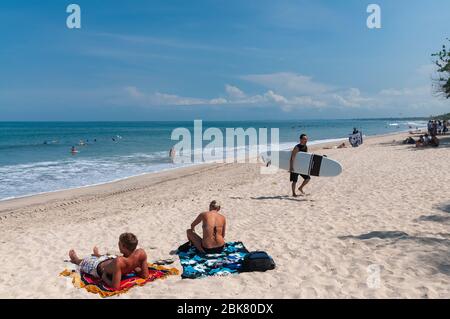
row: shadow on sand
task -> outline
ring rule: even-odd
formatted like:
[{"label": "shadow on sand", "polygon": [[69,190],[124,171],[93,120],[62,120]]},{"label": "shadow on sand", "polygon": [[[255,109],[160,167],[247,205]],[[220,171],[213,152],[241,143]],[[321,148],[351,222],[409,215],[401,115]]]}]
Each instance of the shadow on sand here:
[{"label": "shadow on sand", "polygon": [[424,262],[433,265],[437,272],[450,276],[450,256],[449,252],[450,246],[450,234],[436,234],[445,238],[415,236],[411,236],[404,232],[398,231],[374,231],[372,232],[355,236],[351,235],[337,237],[342,240],[351,239],[362,240],[379,239],[387,241],[387,244],[394,244],[401,241],[413,241],[422,245],[438,245],[445,246],[445,249],[435,249],[433,253],[423,255],[419,258]]},{"label": "shadow on sand", "polygon": [[418,222],[423,221],[437,222],[442,223],[450,223],[450,216],[432,215],[426,216],[424,215],[415,220],[416,221]]},{"label": "shadow on sand", "polygon": [[265,196],[255,197],[251,197],[251,199],[256,200],[288,200],[302,202],[308,201],[313,202],[313,200],[309,200],[303,197],[297,197],[297,198],[286,195],[280,195],[276,196]]},{"label": "shadow on sand", "polygon": [[347,239],[353,239],[366,240],[375,238],[382,239],[398,239],[410,236],[406,233],[398,231],[374,231],[369,233],[356,236],[351,235],[343,236],[339,236],[338,238],[342,240]]},{"label": "shadow on sand", "polygon": [[381,142],[377,144],[378,146],[383,147],[397,146],[406,145],[401,142],[403,141],[394,140],[390,142]]},{"label": "shadow on sand", "polygon": [[[435,222],[444,223],[450,223],[450,215],[430,215],[428,216],[424,215],[415,220],[416,222],[425,221]],[[450,204],[448,203],[442,203],[444,204],[436,205],[435,208],[444,212],[445,213],[450,214]]]},{"label": "shadow on sand", "polygon": [[437,205],[436,208],[440,210],[441,210],[446,213],[450,213],[450,203],[442,203],[444,204]]},{"label": "shadow on sand", "polygon": [[450,247],[450,239],[442,238],[429,237],[415,236],[411,236],[405,232],[397,231],[374,231],[369,233],[356,236],[350,235],[337,237],[342,240],[349,239],[368,240],[376,238],[386,240],[392,240],[392,243],[395,243],[399,241],[406,240],[414,241],[423,244],[433,245],[434,244],[441,244]]}]

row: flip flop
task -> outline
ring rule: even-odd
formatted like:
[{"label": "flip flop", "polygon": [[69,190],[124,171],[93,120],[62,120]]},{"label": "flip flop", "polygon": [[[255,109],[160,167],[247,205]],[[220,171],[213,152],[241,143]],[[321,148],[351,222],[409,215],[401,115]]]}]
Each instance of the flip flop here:
[{"label": "flip flop", "polygon": [[166,259],[161,259],[157,261],[154,262],[154,264],[159,265],[166,265],[174,263],[174,259],[170,258]]}]

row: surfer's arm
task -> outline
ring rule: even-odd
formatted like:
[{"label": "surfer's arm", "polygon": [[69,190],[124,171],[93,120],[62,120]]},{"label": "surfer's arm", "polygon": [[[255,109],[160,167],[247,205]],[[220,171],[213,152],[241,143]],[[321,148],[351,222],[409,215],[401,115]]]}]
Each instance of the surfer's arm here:
[{"label": "surfer's arm", "polygon": [[297,147],[294,147],[294,148],[291,153],[290,162],[290,167],[289,171],[293,171],[294,163],[296,155],[299,151]]}]

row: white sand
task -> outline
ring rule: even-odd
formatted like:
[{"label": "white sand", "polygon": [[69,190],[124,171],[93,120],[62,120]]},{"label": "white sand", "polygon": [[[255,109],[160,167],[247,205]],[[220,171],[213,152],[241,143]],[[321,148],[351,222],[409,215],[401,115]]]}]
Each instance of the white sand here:
[{"label": "white sand", "polygon": [[[0,202],[0,257],[0,298],[100,298],[96,295],[73,287],[69,279],[57,276],[67,265],[64,261],[70,248],[74,248],[82,255],[89,254],[95,244],[102,250],[115,253],[119,234],[125,231],[135,232],[151,260],[170,257],[169,253],[185,241],[185,231],[199,212],[206,209],[210,200],[219,199],[224,203],[223,212],[228,218],[227,241],[243,241],[249,250],[264,250],[273,256],[277,266],[275,270],[264,273],[249,273],[223,278],[184,280],[175,276],[136,288],[116,298],[397,298],[450,298],[450,144],[437,149],[416,150],[410,146],[392,144],[393,139],[400,141],[406,134],[368,139],[361,148],[317,151],[340,161],[345,169],[338,178],[314,178],[307,189],[311,196],[296,198],[288,197],[290,191],[289,174],[280,170],[276,175],[260,175],[260,165],[242,164],[210,165],[148,175],[104,185]],[[371,282],[370,269],[381,269],[379,288],[368,288],[367,281]],[[178,257],[173,265],[181,270]]]}]

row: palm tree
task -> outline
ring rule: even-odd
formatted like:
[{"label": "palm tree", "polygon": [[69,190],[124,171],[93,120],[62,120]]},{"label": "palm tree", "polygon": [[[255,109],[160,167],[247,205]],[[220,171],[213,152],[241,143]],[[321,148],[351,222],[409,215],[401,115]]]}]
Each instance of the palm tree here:
[{"label": "palm tree", "polygon": [[[447,48],[445,44],[444,44],[441,51],[440,51],[431,55],[435,58],[434,63],[437,67],[438,77],[434,79],[435,84],[436,88],[436,92],[440,95],[444,95],[446,99],[450,98],[450,52]],[[446,40],[450,41],[450,39]]]}]

